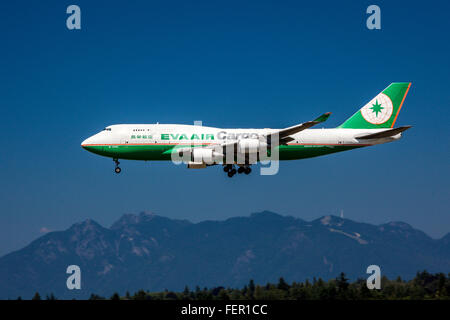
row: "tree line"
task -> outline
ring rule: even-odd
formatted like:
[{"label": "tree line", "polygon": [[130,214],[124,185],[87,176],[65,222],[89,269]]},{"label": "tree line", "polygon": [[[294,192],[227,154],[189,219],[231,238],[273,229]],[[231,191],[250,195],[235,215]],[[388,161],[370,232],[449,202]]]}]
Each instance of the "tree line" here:
[{"label": "tree line", "polygon": [[[131,295],[128,291],[122,296],[115,292],[111,297],[104,297],[94,294],[90,296],[89,300],[219,300],[395,300],[450,299],[450,272],[447,276],[443,273],[432,274],[425,271],[417,273],[415,277],[407,282],[399,277],[393,281],[386,277],[382,277],[380,290],[369,290],[366,283],[366,279],[359,279],[351,283],[342,272],[337,278],[326,281],[320,278],[309,281],[288,283],[281,277],[277,283],[268,283],[264,285],[256,285],[252,279],[241,289],[218,287],[201,289],[198,285],[193,291],[186,286],[184,290],[180,292],[169,291],[155,292],[140,290]],[[56,300],[55,295],[51,294],[44,298],[48,300]],[[32,299],[37,300],[43,299],[37,292]]]}]

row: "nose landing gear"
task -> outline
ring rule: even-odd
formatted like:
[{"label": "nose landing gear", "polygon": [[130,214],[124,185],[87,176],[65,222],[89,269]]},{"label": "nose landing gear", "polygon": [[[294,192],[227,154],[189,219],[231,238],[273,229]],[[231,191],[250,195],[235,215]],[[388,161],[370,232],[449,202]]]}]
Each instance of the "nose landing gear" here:
[{"label": "nose landing gear", "polygon": [[119,163],[118,159],[113,159],[113,160],[115,163],[115,173],[118,174],[121,172],[121,168],[119,167],[120,161]]}]

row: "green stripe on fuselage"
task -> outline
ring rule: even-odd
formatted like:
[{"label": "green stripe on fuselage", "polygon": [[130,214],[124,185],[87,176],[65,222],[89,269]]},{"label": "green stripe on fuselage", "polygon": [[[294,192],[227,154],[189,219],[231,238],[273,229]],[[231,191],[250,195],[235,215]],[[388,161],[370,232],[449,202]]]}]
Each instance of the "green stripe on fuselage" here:
[{"label": "green stripe on fuselage", "polygon": [[[135,145],[131,144],[129,145],[113,145],[91,146],[82,146],[87,150],[96,154],[112,158],[134,160],[171,160],[171,150],[175,147],[190,147],[190,144],[185,145],[161,144],[157,144]],[[348,145],[343,146],[339,145],[281,145],[279,148],[279,160],[291,160],[315,157],[362,147],[361,145],[350,146]]]},{"label": "green stripe on fuselage", "polygon": [[309,158],[325,155],[333,153],[345,151],[362,147],[364,146],[359,145],[355,145],[351,146],[347,145],[280,145],[279,148],[279,156],[280,160],[293,160]]}]

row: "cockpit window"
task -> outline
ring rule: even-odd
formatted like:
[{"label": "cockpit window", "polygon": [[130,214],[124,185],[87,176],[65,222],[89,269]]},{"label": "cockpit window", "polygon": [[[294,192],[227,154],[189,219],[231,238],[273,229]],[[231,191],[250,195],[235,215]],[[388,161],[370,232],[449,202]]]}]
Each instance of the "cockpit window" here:
[{"label": "cockpit window", "polygon": [[111,131],[111,128],[104,128],[104,131]]}]

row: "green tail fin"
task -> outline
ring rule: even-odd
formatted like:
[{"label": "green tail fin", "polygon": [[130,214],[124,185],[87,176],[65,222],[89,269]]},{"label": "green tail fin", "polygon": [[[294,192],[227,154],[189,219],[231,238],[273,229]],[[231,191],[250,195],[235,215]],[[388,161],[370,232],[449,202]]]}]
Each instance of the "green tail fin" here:
[{"label": "green tail fin", "polygon": [[366,129],[385,128],[393,128],[403,103],[410,87],[411,83],[392,83],[351,117],[338,127],[341,128]]}]

